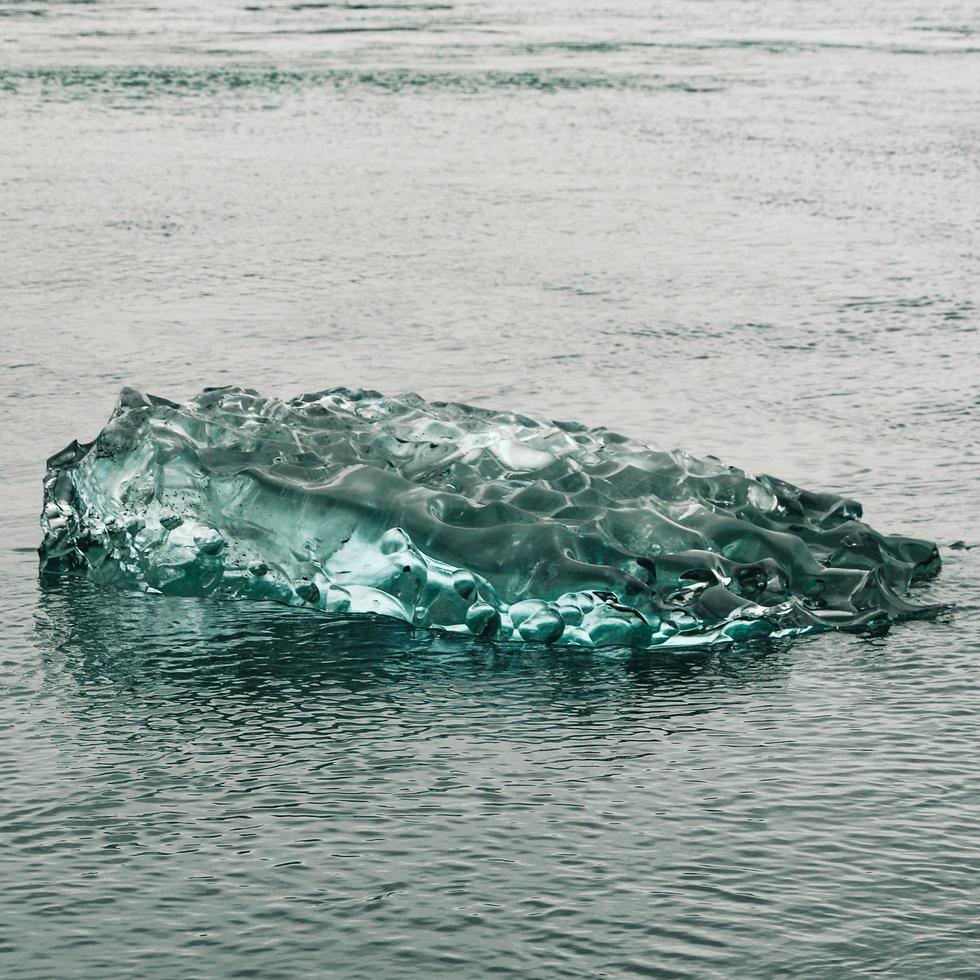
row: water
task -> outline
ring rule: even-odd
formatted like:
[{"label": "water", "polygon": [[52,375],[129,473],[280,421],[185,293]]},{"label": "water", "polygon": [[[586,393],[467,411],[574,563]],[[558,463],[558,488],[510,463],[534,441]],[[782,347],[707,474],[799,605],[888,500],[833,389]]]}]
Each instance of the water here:
[{"label": "water", "polygon": [[[974,4],[952,3],[638,3],[216,4],[40,3],[0,2],[0,304],[3,419],[0,597],[3,700],[0,968],[6,977],[333,975],[696,976],[976,975],[980,781],[978,554],[976,525],[978,464],[980,24]],[[958,604],[944,622],[905,624],[883,639],[831,635],[798,644],[679,656],[506,650],[356,621],[325,624],[284,609],[105,593],[75,582],[38,583],[34,553],[44,456],[99,429],[123,383],[175,398],[224,382],[281,394],[357,383],[582,420],[860,499],[874,527],[939,541],[946,568],[920,599]]]}]

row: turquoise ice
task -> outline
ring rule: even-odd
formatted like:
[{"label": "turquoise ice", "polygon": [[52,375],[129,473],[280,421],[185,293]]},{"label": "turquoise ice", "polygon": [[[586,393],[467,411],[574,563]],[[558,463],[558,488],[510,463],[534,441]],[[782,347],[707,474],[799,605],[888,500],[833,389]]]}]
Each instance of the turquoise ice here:
[{"label": "turquoise ice", "polygon": [[102,585],[175,595],[268,600],[335,614],[376,614],[413,624],[504,641],[533,641],[584,646],[675,647],[834,629],[883,631],[895,620],[929,612],[903,598],[911,585],[939,572],[938,551],[932,542],[881,534],[862,522],[859,503],[834,494],[810,492],[769,476],[753,476],[715,460],[659,450],[602,428],[401,395],[337,388],[284,401],[237,387],[208,389],[183,405],[125,388],[108,424],[92,444],[74,443],[50,459],[44,483],[42,570],[79,573]]}]

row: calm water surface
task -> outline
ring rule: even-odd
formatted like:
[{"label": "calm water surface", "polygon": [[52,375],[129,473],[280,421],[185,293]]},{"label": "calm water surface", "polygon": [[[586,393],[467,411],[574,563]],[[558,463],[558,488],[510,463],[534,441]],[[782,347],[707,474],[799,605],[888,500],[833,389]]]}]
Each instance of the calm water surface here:
[{"label": "calm water surface", "polygon": [[[595,0],[285,3],[0,0],[0,732],[0,972],[4,977],[601,976],[976,976],[980,967],[980,602],[980,371],[980,18],[975,4],[920,0],[793,2]],[[873,525],[939,541],[946,569],[926,597],[958,605],[939,622],[904,625],[885,638],[829,636],[803,643],[678,656],[494,648],[362,621],[327,621],[264,606],[116,594],[36,577],[37,515],[45,456],[100,429],[123,383],[175,398],[227,382],[286,395],[343,383],[448,397],[600,424],[860,499]]]}]

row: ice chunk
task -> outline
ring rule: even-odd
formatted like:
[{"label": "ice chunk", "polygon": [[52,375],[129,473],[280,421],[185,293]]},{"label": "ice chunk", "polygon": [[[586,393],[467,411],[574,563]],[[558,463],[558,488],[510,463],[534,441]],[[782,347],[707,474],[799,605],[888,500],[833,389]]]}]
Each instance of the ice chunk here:
[{"label": "ice chunk", "polygon": [[834,629],[879,631],[895,620],[928,612],[902,598],[912,582],[935,575],[941,563],[931,542],[881,534],[860,521],[861,506],[848,498],[809,492],[768,476],[754,477],[717,461],[657,450],[609,431],[451,403],[428,403],[416,394],[389,399],[376,392],[335,389],[282,402],[239,387],[207,390],[182,405],[125,388],[107,426],[91,445],[72,444],[49,460],[44,484],[42,569],[80,573],[101,584],[171,594],[272,600],[327,613],[374,613],[425,626],[504,640],[595,646],[669,647]]}]

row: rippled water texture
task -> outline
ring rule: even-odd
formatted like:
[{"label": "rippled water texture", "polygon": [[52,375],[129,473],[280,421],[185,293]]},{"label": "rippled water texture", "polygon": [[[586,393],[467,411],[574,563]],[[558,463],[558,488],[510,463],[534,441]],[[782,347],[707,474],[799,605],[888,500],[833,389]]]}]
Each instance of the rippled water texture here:
[{"label": "rippled water texture", "polygon": [[[980,838],[977,558],[980,21],[974,4],[909,2],[425,3],[0,3],[0,310],[4,419],[0,453],[1,683],[0,972],[4,976],[535,976],[975,976]],[[884,638],[835,634],[710,652],[516,648],[353,618],[329,621],[273,605],[118,592],[36,573],[44,459],[71,441],[96,436],[124,384],[182,401],[208,385],[247,385],[280,397],[346,384],[575,419],[861,501],[872,527],[938,542],[944,572],[915,601],[956,604],[939,622],[907,622]]]}]

